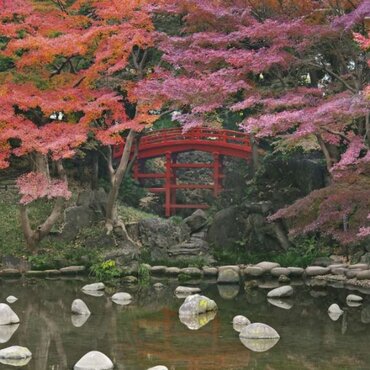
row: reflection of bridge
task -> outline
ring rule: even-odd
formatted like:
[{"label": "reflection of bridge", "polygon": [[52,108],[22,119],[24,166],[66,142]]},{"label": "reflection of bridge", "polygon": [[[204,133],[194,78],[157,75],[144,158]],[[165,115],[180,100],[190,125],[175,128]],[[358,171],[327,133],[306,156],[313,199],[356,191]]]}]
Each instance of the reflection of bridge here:
[{"label": "reflection of bridge", "polygon": [[[168,218],[174,210],[188,208],[207,208],[206,204],[176,204],[176,190],[195,189],[208,189],[213,191],[215,197],[222,191],[223,169],[222,162],[223,156],[227,156],[236,157],[248,160],[251,154],[251,148],[249,138],[247,134],[235,131],[209,128],[195,128],[184,133],[182,129],[176,128],[177,129],[157,130],[145,135],[141,138],[137,152],[137,157],[134,166],[134,178],[142,182],[147,179],[160,179],[164,181],[163,185],[159,187],[148,188],[149,191],[157,193],[165,192],[165,213]],[[213,184],[181,184],[177,183],[177,175],[176,170],[181,168],[184,169],[194,169],[207,168],[213,170]],[[199,151],[212,153],[213,157],[213,163],[182,163],[176,161],[177,153],[190,151]],[[165,167],[165,172],[157,173],[145,173],[139,172],[143,162],[147,159],[158,157],[165,156],[166,160]],[[114,147],[113,158],[120,158],[123,150],[122,146]]]}]

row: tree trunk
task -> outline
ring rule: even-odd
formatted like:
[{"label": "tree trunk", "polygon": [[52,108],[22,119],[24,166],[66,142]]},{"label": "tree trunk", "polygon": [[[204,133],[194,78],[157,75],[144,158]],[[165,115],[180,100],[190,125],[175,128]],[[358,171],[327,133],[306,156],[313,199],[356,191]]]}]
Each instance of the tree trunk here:
[{"label": "tree trunk", "polygon": [[[61,216],[63,212],[65,203],[65,198],[58,197],[55,201],[54,206],[50,214],[44,222],[36,227],[36,229],[32,229],[29,218],[28,212],[28,208],[25,204],[20,206],[20,218],[22,229],[26,242],[27,246],[31,252],[35,252],[39,244],[44,237],[48,235],[52,228]],[[56,165],[60,179],[61,178],[65,181],[67,181],[66,175],[61,161],[57,161]]]},{"label": "tree trunk", "polygon": [[39,153],[35,153],[33,156],[34,164],[34,171],[37,172],[43,173],[49,180],[50,178],[50,173],[48,160],[47,156]]},{"label": "tree trunk", "polygon": [[260,165],[259,160],[258,146],[256,141],[254,135],[251,134],[250,136],[250,140],[252,148],[252,172],[254,176],[258,170]]},{"label": "tree trunk", "polygon": [[320,134],[316,134],[317,139],[321,149],[324,155],[326,161],[326,165],[328,173],[330,174],[330,171],[333,165],[336,161],[336,160],[332,158],[331,154],[327,146],[322,138]]},{"label": "tree trunk", "polygon": [[120,225],[125,233],[126,232],[123,223],[119,221],[117,214],[116,207],[116,203],[118,196],[119,190],[124,176],[126,172],[129,161],[131,150],[136,134],[134,130],[130,130],[126,140],[123,153],[118,167],[113,176],[111,189],[108,195],[107,205],[106,210],[106,222],[107,234],[111,233],[115,225]]}]

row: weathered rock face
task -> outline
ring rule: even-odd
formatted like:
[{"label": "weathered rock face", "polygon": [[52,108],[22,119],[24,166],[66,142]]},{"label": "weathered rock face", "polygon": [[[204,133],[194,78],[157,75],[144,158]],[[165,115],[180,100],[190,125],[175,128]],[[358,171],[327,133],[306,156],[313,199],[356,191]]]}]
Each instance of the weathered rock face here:
[{"label": "weathered rock face", "polygon": [[211,311],[217,311],[217,304],[212,300],[204,296],[197,294],[191,295],[186,298],[184,302],[179,309],[179,316],[190,316],[202,314]]},{"label": "weathered rock face", "polygon": [[200,230],[201,229],[206,225],[207,221],[207,217],[206,213],[202,210],[198,208],[193,214],[186,218],[185,218],[183,222],[188,226],[191,231],[191,233],[193,233]]},{"label": "weathered rock face", "polygon": [[104,354],[98,351],[91,351],[84,355],[74,366],[74,370],[109,370],[113,369],[114,366],[111,360]]},{"label": "weathered rock face", "polygon": [[265,213],[268,207],[265,201],[258,203],[245,203],[239,206],[233,206],[219,211],[215,216],[209,227],[207,241],[218,250],[234,250],[236,243],[241,240],[245,240],[245,248],[249,251],[259,251],[264,250],[268,251],[281,249],[280,243],[277,238],[274,225],[267,223]]},{"label": "weathered rock face", "polygon": [[20,322],[20,320],[16,313],[6,304],[2,303],[0,303],[0,325],[5,325],[16,324]]}]

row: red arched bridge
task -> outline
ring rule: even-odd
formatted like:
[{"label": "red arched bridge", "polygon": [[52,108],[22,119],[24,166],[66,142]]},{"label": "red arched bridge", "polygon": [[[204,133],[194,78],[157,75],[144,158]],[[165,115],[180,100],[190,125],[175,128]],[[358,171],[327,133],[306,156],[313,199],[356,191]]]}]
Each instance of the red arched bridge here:
[{"label": "red arched bridge", "polygon": [[[165,192],[165,213],[168,218],[176,209],[193,208],[207,208],[207,204],[176,204],[176,190],[193,189],[208,189],[213,191],[214,196],[217,196],[223,189],[222,181],[224,177],[222,160],[224,156],[230,156],[248,160],[251,155],[251,147],[249,137],[246,133],[229,130],[206,128],[197,128],[184,132],[179,128],[174,129],[169,129],[152,131],[141,138],[137,148],[132,151],[138,153],[134,165],[134,178],[142,183],[148,179],[159,179],[163,180],[163,185],[159,187],[147,188],[148,191],[158,193]],[[177,175],[176,170],[181,169],[191,169],[208,168],[213,170],[213,184],[187,184],[177,183]],[[199,151],[212,153],[213,159],[213,163],[181,163],[176,161],[177,153],[186,152],[191,151]],[[165,165],[165,172],[159,173],[141,173],[140,170],[145,160],[161,156],[165,156],[166,160]],[[118,160],[121,156],[123,151],[123,145],[114,147],[113,158]]]}]

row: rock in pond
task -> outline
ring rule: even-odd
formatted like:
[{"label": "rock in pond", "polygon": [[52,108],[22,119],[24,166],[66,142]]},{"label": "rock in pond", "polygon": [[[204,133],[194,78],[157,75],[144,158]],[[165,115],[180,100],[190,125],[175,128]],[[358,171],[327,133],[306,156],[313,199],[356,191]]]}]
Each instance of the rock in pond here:
[{"label": "rock in pond", "polygon": [[101,352],[97,351],[91,351],[86,354],[75,364],[73,369],[76,370],[109,370],[113,369],[114,366],[112,362],[106,355]]},{"label": "rock in pond", "polygon": [[359,271],[356,275],[357,279],[360,280],[366,280],[370,279],[370,270],[361,270],[363,271]]},{"label": "rock in pond", "polygon": [[317,266],[308,266],[305,271],[306,275],[308,276],[312,276],[325,275],[329,273],[330,271],[331,270],[327,267]]},{"label": "rock in pond", "polygon": [[218,274],[217,283],[228,284],[232,284],[239,283],[240,278],[239,275],[239,270],[240,270],[238,266],[220,266],[219,269]]},{"label": "rock in pond", "polygon": [[12,366],[16,366],[18,367],[25,366],[30,360],[32,356],[32,354],[28,348],[19,346],[13,346],[0,350],[0,363]]},{"label": "rock in pond", "polygon": [[8,296],[6,299],[7,302],[11,304],[16,302],[18,299],[19,298],[15,298],[17,297],[10,295],[12,296]]},{"label": "rock in pond", "polygon": [[124,292],[117,292],[119,293],[115,293],[111,298],[114,303],[121,305],[127,305],[131,303],[132,299],[132,298],[131,294]]},{"label": "rock in pond", "polygon": [[272,270],[273,268],[280,267],[280,265],[279,263],[263,261],[255,265],[255,267],[260,267],[264,272],[268,272]]},{"label": "rock in pond", "polygon": [[72,303],[71,310],[73,314],[80,315],[90,315],[91,313],[85,302],[80,299],[75,299]]},{"label": "rock in pond", "polygon": [[238,332],[239,332],[246,326],[250,324],[251,324],[250,320],[246,317],[242,315],[238,315],[234,317],[232,323],[233,325],[233,329]]},{"label": "rock in pond", "polygon": [[258,266],[249,266],[244,269],[244,275],[249,276],[257,277],[262,275],[267,271],[262,268]]},{"label": "rock in pond", "polygon": [[0,303],[0,325],[5,325],[16,324],[20,322],[20,320],[16,313],[6,304],[2,303]]},{"label": "rock in pond", "polygon": [[167,370],[169,369],[165,366],[161,365],[159,365],[146,369],[149,370]]},{"label": "rock in pond", "polygon": [[240,333],[239,337],[242,343],[249,349],[255,352],[263,352],[268,350],[272,348],[279,341],[280,337],[276,330],[269,326],[265,324],[261,323],[254,323],[244,327]]},{"label": "rock in pond", "polygon": [[18,328],[19,326],[19,324],[13,324],[11,325],[1,325],[0,328],[0,343],[4,343],[8,342],[11,338],[12,336]]},{"label": "rock in pond", "polygon": [[184,298],[188,296],[188,295],[195,294],[201,292],[201,289],[197,287],[192,287],[178,286],[175,290],[175,292],[174,292],[176,296],[180,296]]},{"label": "rock in pond", "polygon": [[214,319],[216,316],[216,311],[211,311],[197,315],[185,316],[179,315],[180,322],[187,326],[188,329],[193,330],[197,330],[204,326]]},{"label": "rock in pond", "polygon": [[299,267],[288,267],[288,268],[290,272],[290,276],[298,277],[303,275],[303,274],[305,270],[303,268]]},{"label": "rock in pond", "polygon": [[186,298],[184,302],[179,309],[179,316],[190,316],[202,314],[211,311],[217,311],[217,304],[212,300],[204,296],[197,294],[191,295]]},{"label": "rock in pond", "polygon": [[96,283],[90,284],[88,284],[82,287],[82,290],[87,291],[100,291],[105,289],[105,287],[104,283],[100,282]]},{"label": "rock in pond", "polygon": [[337,321],[342,314],[343,314],[343,310],[337,305],[339,304],[332,304],[328,309],[328,314],[331,320],[333,321]]},{"label": "rock in pond", "polygon": [[202,268],[204,276],[209,277],[216,277],[218,274],[218,268],[216,267],[209,267],[205,266]]},{"label": "rock in pond", "polygon": [[217,284],[217,288],[220,296],[221,297],[226,300],[231,300],[235,298],[238,294],[240,289],[240,285],[238,284]]},{"label": "rock in pond", "polygon": [[280,277],[281,275],[288,276],[290,275],[291,271],[290,272],[289,268],[281,267],[276,267],[272,269],[271,268],[270,273],[271,275],[276,277]]},{"label": "rock in pond", "polygon": [[288,297],[292,296],[293,292],[293,288],[291,286],[287,285],[286,286],[282,286],[274,289],[268,292],[267,297],[270,298],[279,298]]},{"label": "rock in pond", "polygon": [[162,283],[158,282],[153,284],[153,288],[156,290],[161,290],[165,288],[165,285]]}]

